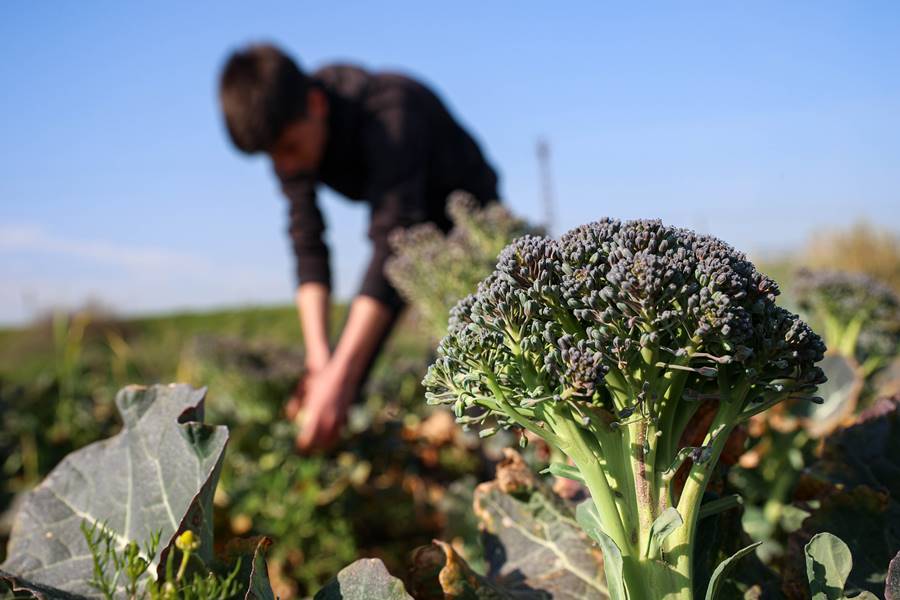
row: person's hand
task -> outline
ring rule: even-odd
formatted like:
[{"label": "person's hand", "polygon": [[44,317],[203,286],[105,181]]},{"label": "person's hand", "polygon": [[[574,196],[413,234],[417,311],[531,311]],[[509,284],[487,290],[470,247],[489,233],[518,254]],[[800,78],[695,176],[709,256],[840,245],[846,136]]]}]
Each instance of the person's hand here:
[{"label": "person's hand", "polygon": [[306,378],[310,375],[306,373],[300,376],[300,378],[293,393],[286,402],[284,408],[284,413],[288,420],[295,421],[302,408],[305,394],[305,386]]},{"label": "person's hand", "polygon": [[318,357],[309,355],[304,366],[304,370],[300,377],[293,393],[288,399],[283,408],[285,416],[291,421],[295,421],[303,408],[306,386],[306,382],[308,378],[322,371],[327,366],[331,355],[319,353]]},{"label": "person's hand", "polygon": [[319,449],[326,449],[336,443],[346,419],[347,412],[352,400],[355,389],[342,369],[335,364],[331,363],[317,373],[308,374],[303,381],[303,399],[302,404],[303,416],[300,430],[295,441],[297,449],[304,453]]}]

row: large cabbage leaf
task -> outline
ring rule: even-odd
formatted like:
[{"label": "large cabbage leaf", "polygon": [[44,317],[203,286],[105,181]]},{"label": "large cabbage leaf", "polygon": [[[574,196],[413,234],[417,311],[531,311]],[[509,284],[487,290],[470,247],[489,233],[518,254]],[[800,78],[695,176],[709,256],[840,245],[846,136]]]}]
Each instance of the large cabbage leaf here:
[{"label": "large cabbage leaf", "polygon": [[514,597],[521,598],[549,597],[568,600],[603,600],[609,597],[603,574],[603,559],[599,551],[576,522],[573,507],[550,490],[542,481],[535,477],[519,455],[508,449],[506,459],[498,465],[496,480],[478,485],[475,492],[474,508],[481,522],[486,557],[489,564],[488,579]]},{"label": "large cabbage leaf", "polygon": [[133,541],[143,545],[156,530],[161,532],[161,551],[156,562],[157,576],[178,533],[190,528],[201,538],[200,554],[206,561],[212,558],[212,498],[218,479],[228,435],[226,426],[215,427],[202,424],[205,390],[173,384],[147,387],[130,386],[118,392],[116,404],[124,423],[122,431],[109,439],[94,443],[69,455],[27,496],[14,521],[8,548],[8,558],[0,568],[16,576],[19,585],[26,581],[35,587],[53,588],[77,595],[96,596],[97,592],[87,584],[92,572],[92,559],[81,529],[81,523],[101,523],[121,546]]}]

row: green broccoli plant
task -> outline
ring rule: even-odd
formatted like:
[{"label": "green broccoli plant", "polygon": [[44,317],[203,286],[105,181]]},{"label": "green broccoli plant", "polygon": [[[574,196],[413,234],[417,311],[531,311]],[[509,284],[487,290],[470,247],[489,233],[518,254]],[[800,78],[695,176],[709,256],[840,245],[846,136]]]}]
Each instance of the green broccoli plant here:
[{"label": "green broccoli plant", "polygon": [[395,287],[423,318],[435,340],[440,339],[446,330],[448,312],[454,304],[474,289],[478,282],[490,274],[502,249],[515,238],[537,230],[515,216],[502,204],[494,202],[482,207],[468,194],[457,192],[449,197],[447,211],[454,226],[447,235],[430,222],[394,232],[390,240],[394,253],[386,266],[386,274]]},{"label": "green broccoli plant", "polygon": [[766,542],[763,552],[781,554],[784,550],[784,537],[797,525],[791,503],[794,489],[802,473],[812,460],[817,446],[840,427],[852,423],[860,407],[871,403],[876,385],[873,377],[897,356],[900,342],[900,300],[890,288],[866,275],[837,271],[817,271],[801,270],[796,274],[794,290],[799,306],[813,325],[823,332],[829,351],[820,365],[828,375],[828,382],[817,391],[824,401],[820,406],[801,403],[785,404],[755,420],[750,428],[752,446],[741,458],[740,467],[729,474],[733,484],[740,488],[745,497],[745,527],[755,538]]},{"label": "green broccoli plant", "polygon": [[861,406],[867,406],[875,396],[875,376],[896,357],[900,348],[900,300],[891,289],[867,275],[837,271],[800,270],[795,279],[794,291],[800,308],[818,330],[822,331],[829,350],[820,366],[828,375],[828,382],[817,391],[824,401],[820,406],[803,403],[786,404],[754,420],[751,429],[751,449],[741,457],[740,469],[733,470],[729,475],[745,496],[745,527],[755,538],[766,542],[763,552],[779,554],[784,551],[784,537],[796,526],[791,501],[794,489],[803,471],[807,468],[820,441],[831,435],[840,427],[852,423]]},{"label": "green broccoli plant", "polygon": [[810,321],[823,332],[829,351],[822,366],[829,375],[829,385],[819,391],[826,402],[813,410],[808,407],[794,407],[793,413],[800,418],[800,424],[813,438],[820,438],[833,432],[837,426],[850,422],[860,406],[864,407],[874,400],[877,385],[875,379],[900,353],[900,298],[891,288],[867,275],[838,271],[817,271],[801,270],[797,277],[796,291],[800,307],[809,317]]},{"label": "green broccoli plant", "polygon": [[859,363],[863,377],[868,377],[885,366],[900,350],[900,299],[890,287],[866,275],[837,271],[814,271],[804,270],[799,272],[797,279],[797,293],[801,309],[809,314],[814,323],[820,323],[827,343],[833,351],[845,357],[854,359]]},{"label": "green broccoli plant", "polygon": [[[607,219],[573,229],[558,241],[528,234],[504,249],[494,272],[452,310],[448,332],[424,380],[429,403],[453,405],[458,421],[490,435],[499,426],[527,430],[566,454],[572,465],[552,464],[550,472],[583,482],[591,499],[578,507],[578,522],[603,550],[607,584],[611,598],[637,600],[692,599],[694,545],[699,517],[728,504],[727,498],[701,505],[708,481],[731,432],[743,421],[788,398],[811,398],[826,377],[816,364],[826,352],[822,340],[798,317],[774,303],[780,289],[740,253],[718,239],[649,220],[623,222]],[[706,403],[715,414],[696,446],[691,443],[699,424],[698,409]],[[747,549],[724,562],[712,575],[708,597],[713,597],[723,574]]]}]

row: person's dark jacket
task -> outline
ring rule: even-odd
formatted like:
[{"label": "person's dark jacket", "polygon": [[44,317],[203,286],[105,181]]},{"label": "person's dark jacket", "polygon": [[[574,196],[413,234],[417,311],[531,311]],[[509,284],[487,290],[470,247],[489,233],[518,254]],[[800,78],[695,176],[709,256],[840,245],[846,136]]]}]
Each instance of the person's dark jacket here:
[{"label": "person's dark jacket", "polygon": [[289,232],[293,246],[299,283],[320,282],[330,286],[329,251],[323,240],[325,224],[316,200],[316,183],[321,182],[350,200],[367,202],[372,210],[368,234],[373,247],[371,260],[359,293],[375,298],[396,310],[403,302],[385,277],[383,266],[390,254],[388,235],[392,229],[431,220],[446,232],[450,225],[445,210],[447,196],[454,190],[466,190],[483,203],[497,198],[497,176],[470,135],[460,126],[436,96],[422,84],[400,74],[370,73],[353,66],[337,65],[323,68],[312,75],[313,82],[326,92],[329,105],[329,130],[325,151],[317,173],[280,177],[282,188],[289,201]]}]

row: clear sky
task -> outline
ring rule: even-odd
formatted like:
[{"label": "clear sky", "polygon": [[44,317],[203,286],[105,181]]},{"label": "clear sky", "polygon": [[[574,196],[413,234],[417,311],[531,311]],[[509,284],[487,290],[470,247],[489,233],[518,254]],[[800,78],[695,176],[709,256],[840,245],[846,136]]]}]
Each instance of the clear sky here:
[{"label": "clear sky", "polygon": [[[229,50],[247,41],[272,40],[292,51],[305,69],[342,59],[374,69],[402,70],[430,83],[481,142],[502,176],[502,195],[517,212],[538,221],[542,216],[534,142],[543,135],[551,141],[560,231],[601,216],[650,217],[711,232],[750,252],[799,246],[817,228],[864,218],[900,230],[900,4],[893,2],[707,2],[632,3],[564,2],[42,2],[5,0],[0,11],[0,322],[21,322],[50,306],[98,299],[123,312],[290,300],[293,286],[292,261],[285,233],[286,207],[264,158],[240,156],[227,142],[216,103],[216,76]],[[326,192],[321,197],[329,224],[337,291],[343,298],[353,293],[368,259],[365,209]]]}]

